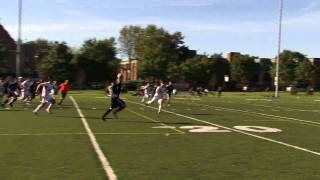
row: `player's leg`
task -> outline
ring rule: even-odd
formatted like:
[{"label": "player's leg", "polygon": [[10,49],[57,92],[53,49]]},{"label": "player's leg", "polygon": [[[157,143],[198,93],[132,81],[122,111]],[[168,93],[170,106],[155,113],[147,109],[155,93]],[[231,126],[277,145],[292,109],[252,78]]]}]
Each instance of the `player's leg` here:
[{"label": "player's leg", "polygon": [[110,108],[106,109],[106,110],[103,114],[101,119],[104,121],[106,120],[106,116],[111,112],[113,111],[113,110],[116,106],[116,101],[115,103],[116,99],[115,98],[111,98],[111,104]]},{"label": "player's leg", "polygon": [[158,99],[158,114],[161,113],[163,104],[163,99],[161,98],[162,99]]},{"label": "player's leg", "polygon": [[13,107],[13,103],[16,101],[17,101],[18,96],[14,95],[12,95],[9,99],[9,100],[7,104],[11,107]]},{"label": "player's leg", "polygon": [[116,118],[118,118],[117,113],[121,111],[126,107],[126,103],[121,99],[119,99],[121,98],[117,99],[117,104],[118,106],[113,113]]},{"label": "player's leg", "polygon": [[59,105],[61,105],[63,102],[67,94],[68,93],[61,92],[61,98],[58,104]]},{"label": "player's leg", "polygon": [[158,97],[153,97],[151,100],[146,103],[146,104],[150,105],[151,104],[158,99],[156,98]]},{"label": "player's leg", "polygon": [[53,112],[51,110],[52,108],[55,103],[55,99],[51,98],[48,102],[49,102],[49,104],[47,108],[46,107],[46,111],[50,114]]},{"label": "player's leg", "polygon": [[37,114],[46,104],[46,102],[44,98],[42,98],[42,101],[41,99],[40,104],[35,108],[37,109],[34,109],[33,113],[37,115]]}]

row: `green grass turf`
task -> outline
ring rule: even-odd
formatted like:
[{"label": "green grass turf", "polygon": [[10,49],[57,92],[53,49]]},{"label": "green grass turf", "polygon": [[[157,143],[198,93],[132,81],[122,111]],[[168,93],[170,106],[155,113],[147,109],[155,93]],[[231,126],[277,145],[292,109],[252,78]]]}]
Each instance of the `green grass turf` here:
[{"label": "green grass turf", "polygon": [[[75,91],[70,93],[77,101],[97,140],[119,179],[166,179],[289,179],[320,179],[320,156],[296,149],[235,132],[221,133],[192,133],[185,129],[178,129],[182,126],[208,126],[208,124],[172,114],[164,113],[157,115],[155,110],[150,107],[134,104],[140,102],[140,97],[136,97],[129,94],[123,95],[127,102],[128,108],[119,114],[120,119],[108,119],[106,123],[100,120],[101,114],[108,105],[110,100],[105,97],[102,91]],[[0,110],[0,179],[106,179],[104,172],[85,131],[78,114],[71,101],[67,99],[63,108],[55,108],[52,115],[48,115],[43,110],[37,118],[31,113],[36,103],[29,107],[18,102],[13,110]],[[200,97],[192,97],[188,95],[177,95],[170,107],[165,106],[166,110],[208,122],[231,128],[238,125],[249,126],[262,126],[282,129],[279,133],[250,133],[304,148],[316,152],[320,152],[320,108],[319,95],[305,96],[301,94],[295,97],[282,92],[280,99],[272,99],[268,93],[224,93],[220,99],[212,95]],[[177,130],[156,128],[164,125],[177,127]]]}]

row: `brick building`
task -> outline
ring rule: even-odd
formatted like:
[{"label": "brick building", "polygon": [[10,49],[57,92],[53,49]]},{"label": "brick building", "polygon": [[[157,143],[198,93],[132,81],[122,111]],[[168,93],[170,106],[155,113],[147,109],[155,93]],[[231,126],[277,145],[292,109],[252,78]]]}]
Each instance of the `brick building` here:
[{"label": "brick building", "polygon": [[4,72],[0,72],[0,73],[9,74],[14,74],[15,70],[15,65],[16,65],[15,61],[16,55],[16,45],[14,40],[1,24],[0,25],[0,43],[3,48],[2,47],[2,52],[3,50],[5,54],[4,61],[4,67],[0,69],[1,70]]},{"label": "brick building", "polygon": [[129,64],[129,61],[122,61],[120,64],[120,70],[123,74],[124,78],[124,80],[136,80],[140,79],[138,77],[138,60],[131,60]]}]

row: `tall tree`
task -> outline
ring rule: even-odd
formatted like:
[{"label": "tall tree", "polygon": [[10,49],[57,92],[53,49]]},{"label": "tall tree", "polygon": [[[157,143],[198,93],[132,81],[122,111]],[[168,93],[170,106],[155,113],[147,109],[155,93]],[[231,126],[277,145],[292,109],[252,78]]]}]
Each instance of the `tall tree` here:
[{"label": "tall tree", "polygon": [[43,58],[38,67],[39,74],[41,78],[46,78],[49,76],[59,81],[62,81],[66,79],[72,79],[73,75],[73,67],[71,63],[73,56],[68,46],[65,42],[59,43],[61,42],[54,42],[50,51],[48,55]]},{"label": "tall tree", "polygon": [[206,55],[198,55],[194,57],[186,60],[186,62],[181,64],[181,71],[184,75],[187,82],[191,83],[192,86],[200,86],[207,87],[210,80],[211,80],[215,73],[215,61],[211,59]]},{"label": "tall tree", "polygon": [[[280,61],[279,68],[279,85],[282,86],[289,86],[294,84],[296,79],[296,68],[301,61],[305,61],[307,60],[306,56],[298,52],[291,51],[287,50],[285,50],[280,54],[279,63]],[[273,67],[271,69],[271,73],[274,78],[275,76],[275,65],[273,65]]]},{"label": "tall tree", "polygon": [[139,69],[141,78],[162,79],[167,79],[170,72],[168,69],[173,67],[179,64],[180,59],[181,55],[178,53],[182,52],[179,50],[183,43],[183,38],[182,33],[178,32],[171,34],[162,28],[158,28],[158,27],[154,25],[150,25],[144,29],[142,34],[138,37],[137,42],[135,48],[136,55],[139,60]]},{"label": "tall tree", "polygon": [[0,75],[2,72],[3,74],[5,70],[4,66],[5,68],[5,58],[7,54],[6,53],[6,49],[5,47],[1,42],[0,40]]},{"label": "tall tree", "polygon": [[49,40],[42,39],[38,39],[36,40],[23,43],[22,48],[22,53],[25,65],[24,66],[24,73],[35,74],[37,73],[37,66],[40,65],[41,60],[46,56],[48,56],[49,53],[53,44],[54,43],[47,41]]},{"label": "tall tree", "polygon": [[254,60],[255,58],[251,56],[247,55],[243,55],[239,54],[240,55],[236,55],[230,64],[230,73],[232,81],[236,82],[238,87],[239,88],[244,86],[245,85],[252,83],[255,77],[256,71],[258,69],[258,65],[256,64]]},{"label": "tall tree", "polygon": [[312,76],[314,73],[315,68],[312,65],[309,60],[304,60],[299,62],[295,70],[295,78],[296,76],[295,82],[296,86],[301,87],[306,87],[310,85],[311,85]]},{"label": "tall tree", "polygon": [[135,48],[137,40],[142,33],[143,31],[142,27],[130,25],[131,26],[126,26],[121,29],[120,32],[119,43],[120,41],[120,52],[124,55],[130,60],[136,58]]},{"label": "tall tree", "polygon": [[100,40],[94,39],[90,39],[85,41],[76,57],[74,61],[78,68],[78,72],[80,72],[84,82],[100,82],[108,80],[113,80],[117,70],[118,70],[118,66],[120,61],[116,58],[116,53],[115,40],[113,37],[108,39]]}]

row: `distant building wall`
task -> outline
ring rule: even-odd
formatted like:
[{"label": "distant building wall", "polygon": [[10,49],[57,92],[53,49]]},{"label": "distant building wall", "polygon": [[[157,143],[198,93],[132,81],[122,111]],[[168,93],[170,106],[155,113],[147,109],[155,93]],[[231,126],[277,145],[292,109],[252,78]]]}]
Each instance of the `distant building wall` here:
[{"label": "distant building wall", "polygon": [[124,80],[136,80],[140,79],[138,77],[138,60],[131,60],[129,65],[129,61],[122,61],[120,64],[120,71],[122,72]]}]

